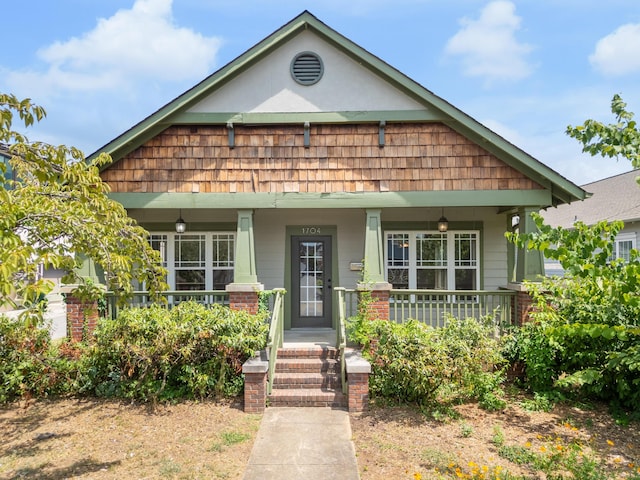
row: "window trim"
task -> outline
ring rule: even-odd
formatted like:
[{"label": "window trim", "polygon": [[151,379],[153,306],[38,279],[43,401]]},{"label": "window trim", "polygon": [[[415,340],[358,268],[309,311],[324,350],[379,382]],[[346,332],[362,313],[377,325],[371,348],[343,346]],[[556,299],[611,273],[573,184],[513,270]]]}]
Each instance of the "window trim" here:
[{"label": "window trim", "polygon": [[[476,289],[480,289],[481,283],[482,254],[481,241],[481,231],[476,229],[464,229],[456,230],[450,229],[446,232],[440,232],[436,230],[407,229],[384,230],[384,270],[385,280],[389,282],[389,269],[398,268],[407,268],[408,272],[408,290],[417,290],[417,273],[419,269],[417,259],[417,243],[418,235],[442,235],[446,238],[447,246],[446,264],[445,268],[447,273],[447,287],[443,290],[456,290],[455,285],[455,274],[456,270],[473,268],[475,271],[475,277]],[[475,249],[475,265],[471,267],[456,265],[455,257],[456,239],[456,235],[470,234],[474,236],[476,244]],[[407,233],[409,238],[408,245],[408,264],[406,267],[398,265],[389,265],[389,240],[391,235],[402,235]]]},{"label": "window trim", "polygon": [[631,249],[637,249],[637,236],[636,232],[620,232],[616,237],[614,243],[613,259],[621,258],[620,253],[620,244],[624,242],[631,242]]},{"label": "window trim", "polygon": [[[164,265],[167,270],[167,280],[170,290],[176,290],[176,270],[200,270],[203,268],[197,267],[186,267],[176,268],[176,253],[175,249],[176,237],[192,235],[204,236],[204,254],[205,290],[214,290],[214,271],[227,270],[231,270],[232,283],[235,276],[235,258],[237,242],[236,231],[228,230],[200,231],[181,234],[170,231],[150,231],[150,241],[153,236],[162,236],[166,237],[166,257],[164,260]],[[228,237],[224,240],[233,239],[233,244],[232,250],[233,257],[228,267],[214,266],[213,248],[215,237],[223,235]]]}]

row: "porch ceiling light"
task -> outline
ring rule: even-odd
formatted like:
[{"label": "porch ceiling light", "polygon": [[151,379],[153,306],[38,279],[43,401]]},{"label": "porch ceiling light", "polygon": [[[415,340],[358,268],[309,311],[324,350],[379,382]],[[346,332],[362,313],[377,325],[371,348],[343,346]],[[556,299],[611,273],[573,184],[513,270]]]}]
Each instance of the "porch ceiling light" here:
[{"label": "porch ceiling light", "polygon": [[181,211],[180,209],[180,214],[178,219],[176,220],[175,227],[176,233],[184,233],[186,230],[186,223],[183,219],[181,215]]},{"label": "porch ceiling light", "polygon": [[438,231],[441,232],[447,232],[448,228],[448,221],[446,217],[444,216],[444,212],[442,212],[442,215],[438,221]]}]

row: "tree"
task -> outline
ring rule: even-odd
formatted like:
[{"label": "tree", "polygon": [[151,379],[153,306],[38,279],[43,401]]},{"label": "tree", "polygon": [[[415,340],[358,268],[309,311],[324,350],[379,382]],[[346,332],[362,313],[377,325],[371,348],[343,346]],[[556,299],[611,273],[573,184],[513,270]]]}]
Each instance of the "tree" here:
[{"label": "tree", "polygon": [[583,152],[593,155],[601,155],[605,157],[616,158],[622,156],[630,160],[634,169],[640,168],[640,132],[634,119],[634,113],[626,110],[627,105],[619,95],[615,94],[611,103],[611,110],[616,118],[616,123],[606,125],[601,122],[592,119],[586,120],[584,124],[576,127],[567,126],[566,134],[583,144]]},{"label": "tree", "polygon": [[[9,163],[13,176],[0,182],[0,306],[15,305],[14,297],[20,298],[28,312],[36,312],[43,295],[51,291],[54,284],[37,276],[38,267],[62,269],[67,272],[64,282],[78,285],[77,294],[91,297],[98,294],[92,284],[79,276],[77,270],[83,259],[89,259],[104,269],[106,287],[125,298],[132,290],[132,280],[142,281],[152,294],[166,289],[165,274],[159,255],[148,243],[148,233],[128,216],[123,206],[108,197],[109,187],[99,177],[100,168],[109,164],[112,160],[106,153],[89,162],[78,148],[29,141],[24,134],[12,129],[13,120],[17,116],[26,128],[47,116],[45,110],[28,99],[20,100],[13,95],[0,93],[0,143],[6,144],[11,156]],[[0,173],[4,177],[8,166],[0,163]]]},{"label": "tree", "polygon": [[[545,257],[556,260],[561,264],[565,272],[563,277],[544,278],[540,283],[530,285],[530,292],[534,299],[533,321],[523,326],[516,334],[514,359],[524,362],[529,385],[535,390],[564,387],[609,401],[634,411],[640,411],[640,328],[637,320],[640,316],[640,251],[632,249],[628,260],[612,259],[615,238],[624,225],[621,221],[602,221],[590,227],[578,221],[569,229],[545,225],[541,216],[532,214],[538,231],[525,234],[507,234],[507,238],[521,248],[535,249],[544,253]],[[607,125],[594,120],[587,120],[578,127],[568,126],[566,134],[582,143],[584,152],[611,158],[624,157],[630,160],[634,168],[640,168],[640,133],[633,118],[634,114],[626,110],[626,104],[619,95],[614,95],[611,105],[612,112],[616,117],[616,123]]]}]

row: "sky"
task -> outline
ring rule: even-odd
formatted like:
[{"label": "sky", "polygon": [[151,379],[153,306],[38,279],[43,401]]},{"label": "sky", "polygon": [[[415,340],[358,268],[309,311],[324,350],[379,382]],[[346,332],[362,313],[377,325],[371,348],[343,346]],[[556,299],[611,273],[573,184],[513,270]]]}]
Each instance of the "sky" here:
[{"label": "sky", "polygon": [[28,139],[77,147],[89,155],[252,47],[306,9],[323,22],[499,134],[573,182],[581,185],[631,170],[629,160],[596,158],[581,152],[581,145],[564,133],[568,125],[579,125],[590,118],[613,124],[610,106],[613,94],[621,94],[630,111],[640,111],[640,0],[627,0],[341,0],[24,0],[4,3],[2,34],[5,44],[0,55],[0,91],[29,99],[47,109],[47,119],[26,131]]}]

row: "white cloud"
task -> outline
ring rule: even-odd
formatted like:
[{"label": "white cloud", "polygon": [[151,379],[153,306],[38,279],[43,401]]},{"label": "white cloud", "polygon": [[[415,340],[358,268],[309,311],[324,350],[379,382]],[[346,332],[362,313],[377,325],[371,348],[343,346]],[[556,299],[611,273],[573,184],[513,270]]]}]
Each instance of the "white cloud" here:
[{"label": "white cloud", "polygon": [[81,91],[118,89],[135,87],[136,83],[148,81],[179,82],[188,79],[200,79],[211,71],[221,41],[214,37],[205,37],[189,29],[177,27],[172,21],[172,0],[136,0],[132,8],[120,10],[109,18],[100,19],[94,29],[82,35],[40,49],[38,55],[48,66],[46,71],[13,72],[8,79],[12,84],[23,86],[29,85],[30,92]]},{"label": "white cloud", "polygon": [[605,75],[623,75],[640,71],[640,24],[627,24],[621,26],[612,33],[604,37],[597,42],[594,53],[589,56],[589,60],[593,67]]},{"label": "white cloud", "polygon": [[515,14],[515,4],[510,1],[497,0],[490,3],[483,9],[478,20],[463,18],[460,23],[462,27],[448,42],[445,48],[445,54],[461,57],[464,73],[469,76],[482,77],[489,82],[497,80],[518,80],[529,76],[533,70],[533,66],[526,60],[526,55],[534,48],[527,44],[518,42],[515,36],[515,32],[520,29],[521,18]]}]

